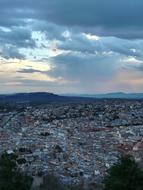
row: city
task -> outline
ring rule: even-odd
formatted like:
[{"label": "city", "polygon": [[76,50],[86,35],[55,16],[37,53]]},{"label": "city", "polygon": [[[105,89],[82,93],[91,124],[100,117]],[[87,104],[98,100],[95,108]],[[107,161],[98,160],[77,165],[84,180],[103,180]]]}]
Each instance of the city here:
[{"label": "city", "polygon": [[143,190],[143,20],[143,0],[0,0],[0,124],[0,190]]},{"label": "city", "polygon": [[15,152],[19,155],[19,164],[22,170],[26,171],[36,177],[40,172],[43,176],[45,172],[51,172],[58,176],[64,183],[73,184],[77,184],[83,181],[97,182],[100,183],[104,177],[108,168],[110,168],[117,160],[120,155],[127,154],[133,155],[136,161],[141,164],[142,163],[143,145],[143,100],[120,100],[97,100],[89,103],[85,102],[79,103],[71,103],[67,104],[61,103],[33,106],[25,106],[20,111],[14,110],[9,112],[1,109],[0,116],[0,153],[6,150],[10,153]]}]

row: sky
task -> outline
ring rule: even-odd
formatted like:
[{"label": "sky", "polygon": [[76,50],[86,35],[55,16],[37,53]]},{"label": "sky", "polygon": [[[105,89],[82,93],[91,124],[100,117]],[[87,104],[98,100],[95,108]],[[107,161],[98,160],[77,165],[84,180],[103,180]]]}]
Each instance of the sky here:
[{"label": "sky", "polygon": [[143,0],[51,0],[0,0],[0,93],[31,92],[51,92],[59,94],[65,93],[88,94],[94,94],[112,92],[143,92],[143,10]]}]

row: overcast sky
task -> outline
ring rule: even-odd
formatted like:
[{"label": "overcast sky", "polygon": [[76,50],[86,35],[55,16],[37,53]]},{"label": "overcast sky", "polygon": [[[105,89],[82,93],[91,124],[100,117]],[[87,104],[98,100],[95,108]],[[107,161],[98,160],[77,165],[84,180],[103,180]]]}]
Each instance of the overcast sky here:
[{"label": "overcast sky", "polygon": [[43,91],[58,93],[85,93],[92,94],[96,93],[117,92],[121,91],[126,92],[143,92],[143,4],[143,0],[0,0],[0,93]]}]

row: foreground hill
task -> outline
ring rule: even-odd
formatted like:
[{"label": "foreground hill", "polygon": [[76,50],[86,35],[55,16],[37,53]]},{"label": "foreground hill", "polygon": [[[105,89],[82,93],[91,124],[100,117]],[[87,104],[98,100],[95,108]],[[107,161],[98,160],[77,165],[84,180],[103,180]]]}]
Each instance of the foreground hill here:
[{"label": "foreground hill", "polygon": [[19,104],[17,103],[23,104],[34,103],[38,104],[37,103],[41,104],[40,103],[60,102],[82,101],[82,100],[86,101],[91,100],[93,100],[93,98],[75,97],[60,96],[52,93],[42,92],[38,92],[34,93],[21,93],[6,95],[0,95],[0,104],[6,103],[15,104]]}]

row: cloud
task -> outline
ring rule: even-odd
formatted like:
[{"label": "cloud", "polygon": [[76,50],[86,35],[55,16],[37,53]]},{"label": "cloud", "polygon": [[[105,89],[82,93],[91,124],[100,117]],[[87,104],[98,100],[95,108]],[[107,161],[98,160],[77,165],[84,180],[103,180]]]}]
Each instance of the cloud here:
[{"label": "cloud", "polygon": [[20,73],[25,73],[29,74],[34,73],[38,73],[42,72],[42,71],[35,69],[30,68],[26,69],[23,69],[16,71]]},{"label": "cloud", "polygon": [[0,55],[4,57],[2,58],[6,58],[8,59],[13,58],[24,59],[25,56],[20,51],[21,48],[34,48],[36,47],[36,43],[35,42],[32,38],[31,30],[27,28],[21,27],[14,27],[7,29],[0,27]]},{"label": "cloud", "polygon": [[19,60],[24,59],[25,59],[25,56],[19,52],[19,49],[18,51],[17,47],[9,45],[9,46],[6,45],[2,47],[0,53],[1,56],[6,59],[21,59]]},{"label": "cloud", "polygon": [[42,0],[42,2],[37,0],[26,1],[22,0],[20,1],[16,0],[10,1],[12,0],[2,0],[0,3],[0,13],[1,11],[0,25],[6,27],[10,27],[14,26],[25,25],[27,21],[31,19],[37,21],[37,20],[42,21],[54,23],[60,26],[61,25],[63,26],[80,28],[83,31],[89,31],[96,35],[113,36],[129,38],[139,38],[143,37],[142,33],[143,29],[142,16],[143,18],[143,2],[140,0],[122,0],[118,1],[112,0],[77,0],[79,1],[73,0],[68,0],[70,1],[64,0],[61,1],[57,0]]},{"label": "cloud", "polygon": [[1,28],[0,31],[0,41],[1,45],[4,44],[8,44],[16,46],[21,48],[22,47],[31,47],[31,48],[35,46],[35,43],[33,39],[32,38],[31,31],[29,29],[22,27],[14,27],[8,30],[5,30]]},{"label": "cloud", "polygon": [[[126,74],[130,71],[137,74],[132,76],[137,80],[137,75],[141,75],[143,66],[143,23],[141,18],[143,17],[143,2],[140,0],[122,0],[118,1],[112,0],[60,0],[30,0],[32,1],[24,0],[0,0],[0,10],[1,14],[0,21],[0,55],[5,64],[11,60],[11,64],[8,64],[8,70],[10,75],[7,80],[1,72],[0,75],[0,81],[8,81],[7,86],[13,85],[17,86],[19,90],[26,87],[30,90],[34,90],[43,88],[55,91],[68,91],[91,92],[108,90],[123,89],[127,90],[127,84],[131,90],[135,81],[129,82],[130,76]],[[0,67],[3,67],[3,73],[8,71],[5,65],[1,60]],[[12,62],[17,59],[16,65]],[[126,73],[121,76],[121,72]],[[138,81],[137,84],[141,87]],[[122,81],[120,77],[124,79]]]},{"label": "cloud", "polygon": [[[114,37],[99,37],[94,35],[83,33],[77,33],[71,32],[70,35],[71,36],[57,45],[57,48],[64,50],[71,51],[77,51],[85,53],[102,53],[107,52],[120,54],[128,56],[135,56],[141,58],[143,57],[143,52],[142,54],[143,46],[143,40],[133,40],[122,39]],[[87,36],[88,34],[88,38]]]},{"label": "cloud", "polygon": [[61,54],[53,58],[52,60],[54,67],[49,71],[47,73],[55,77],[62,77],[69,80],[76,80],[83,83],[89,83],[95,81],[95,84],[99,80],[105,81],[112,78],[116,73],[118,66],[117,59],[119,59],[119,55],[109,55],[111,54],[104,55],[98,54],[100,55],[92,54],[85,54],[77,52],[70,52],[72,53],[67,53]]}]

